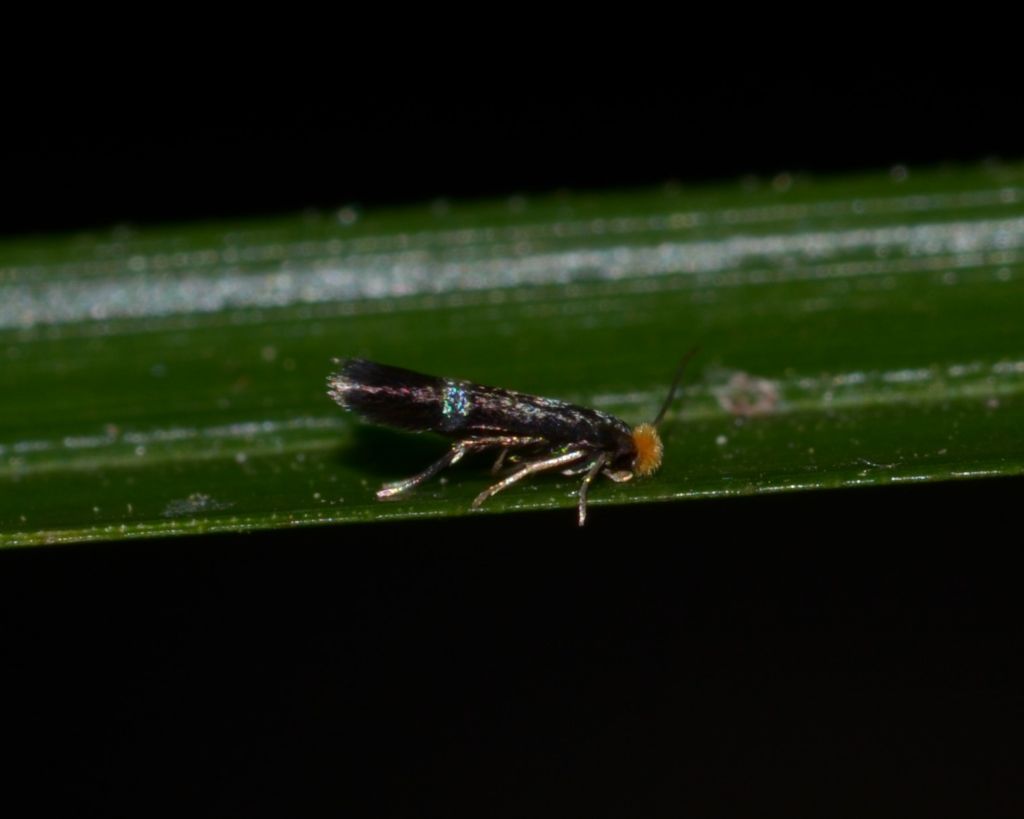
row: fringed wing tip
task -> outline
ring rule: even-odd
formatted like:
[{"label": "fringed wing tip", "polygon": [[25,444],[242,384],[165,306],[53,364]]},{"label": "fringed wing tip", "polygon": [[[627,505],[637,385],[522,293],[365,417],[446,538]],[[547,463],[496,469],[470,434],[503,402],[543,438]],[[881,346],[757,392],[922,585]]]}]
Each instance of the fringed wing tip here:
[{"label": "fringed wing tip", "polygon": [[327,380],[328,392],[329,397],[344,408],[349,409],[346,399],[346,395],[352,384],[346,379],[342,373],[336,373],[329,376]]},{"label": "fringed wing tip", "polygon": [[352,408],[347,397],[351,390],[359,386],[359,378],[353,376],[352,369],[362,363],[360,359],[334,357],[331,361],[338,369],[327,377],[328,395],[343,408],[348,409]]},{"label": "fringed wing tip", "polygon": [[328,395],[337,403],[345,409],[358,409],[353,404],[356,394],[364,390],[367,385],[374,385],[381,381],[382,371],[389,369],[365,359],[349,357],[331,359],[333,363],[337,366],[337,370],[327,377]]}]

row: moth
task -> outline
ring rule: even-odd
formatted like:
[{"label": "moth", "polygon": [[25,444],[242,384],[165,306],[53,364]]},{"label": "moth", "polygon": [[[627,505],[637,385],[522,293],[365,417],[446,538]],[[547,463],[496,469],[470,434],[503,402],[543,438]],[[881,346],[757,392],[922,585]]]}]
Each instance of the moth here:
[{"label": "moth", "polygon": [[438,433],[455,441],[447,453],[420,473],[405,479],[385,484],[375,495],[382,501],[399,498],[469,454],[489,450],[498,451],[491,473],[497,475],[507,466],[509,473],[477,496],[471,505],[476,509],[490,497],[529,476],[556,469],[566,476],[582,476],[578,491],[578,525],[586,523],[588,489],[599,473],[618,483],[653,474],[662,464],[663,445],[657,429],[674,397],[687,362],[697,352],[694,348],[683,357],[664,403],[653,421],[632,427],[611,414],[554,399],[459,380],[433,376],[358,358],[335,359],[338,369],[328,378],[328,395],[340,405],[372,423],[403,430]]}]

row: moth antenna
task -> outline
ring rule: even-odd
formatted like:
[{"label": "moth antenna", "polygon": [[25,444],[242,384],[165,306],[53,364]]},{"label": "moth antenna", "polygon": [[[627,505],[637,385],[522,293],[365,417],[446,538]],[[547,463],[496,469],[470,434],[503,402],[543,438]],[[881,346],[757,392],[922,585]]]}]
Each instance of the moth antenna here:
[{"label": "moth antenna", "polygon": [[692,358],[701,350],[698,344],[684,354],[678,366],[671,386],[667,396],[657,415],[653,421],[652,426],[657,427],[663,419],[669,407],[672,403],[686,367]]}]

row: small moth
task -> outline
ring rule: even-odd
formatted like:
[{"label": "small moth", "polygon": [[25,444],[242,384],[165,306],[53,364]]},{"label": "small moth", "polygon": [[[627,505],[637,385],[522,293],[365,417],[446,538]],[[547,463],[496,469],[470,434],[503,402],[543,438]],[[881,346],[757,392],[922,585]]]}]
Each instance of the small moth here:
[{"label": "small moth", "polygon": [[653,474],[662,465],[663,445],[657,429],[674,397],[687,361],[697,352],[694,348],[683,357],[667,396],[655,420],[632,427],[611,414],[557,400],[458,380],[436,377],[356,358],[334,360],[339,369],[328,378],[329,395],[341,406],[373,423],[414,432],[432,431],[455,440],[447,453],[416,476],[384,485],[375,495],[385,501],[404,495],[470,453],[488,450],[499,451],[491,473],[497,475],[508,462],[508,474],[477,496],[472,505],[475,509],[490,497],[530,475],[556,469],[569,476],[583,476],[578,491],[578,522],[585,525],[589,485],[599,473],[618,483]]}]

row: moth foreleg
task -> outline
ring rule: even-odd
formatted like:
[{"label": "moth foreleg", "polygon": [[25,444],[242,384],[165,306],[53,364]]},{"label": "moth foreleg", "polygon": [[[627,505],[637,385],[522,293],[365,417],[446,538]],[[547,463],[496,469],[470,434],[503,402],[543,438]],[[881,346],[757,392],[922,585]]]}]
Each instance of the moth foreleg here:
[{"label": "moth foreleg", "polygon": [[605,465],[607,461],[607,457],[604,453],[600,453],[590,465],[581,483],[578,494],[578,522],[581,527],[585,524],[587,509],[587,498],[589,487],[595,477]]}]

